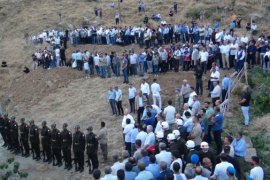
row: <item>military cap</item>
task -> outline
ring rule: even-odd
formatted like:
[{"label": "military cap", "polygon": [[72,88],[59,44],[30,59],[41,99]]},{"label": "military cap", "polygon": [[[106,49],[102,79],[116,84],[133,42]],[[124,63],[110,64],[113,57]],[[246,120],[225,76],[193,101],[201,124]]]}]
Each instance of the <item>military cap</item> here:
[{"label": "military cap", "polygon": [[80,125],[77,124],[75,127],[75,129],[80,129]]},{"label": "military cap", "polygon": [[42,125],[46,125],[48,123],[45,121],[46,120],[42,121]]},{"label": "military cap", "polygon": [[92,131],[93,129],[93,128],[90,124],[87,128],[88,131]]},{"label": "military cap", "polygon": [[51,124],[51,128],[53,129],[56,128],[56,123],[52,123],[54,124]]},{"label": "military cap", "polygon": [[63,123],[62,127],[65,128],[69,127],[68,126],[68,124],[67,123]]},{"label": "military cap", "polygon": [[14,116],[12,116],[11,119],[13,121],[17,118]]}]

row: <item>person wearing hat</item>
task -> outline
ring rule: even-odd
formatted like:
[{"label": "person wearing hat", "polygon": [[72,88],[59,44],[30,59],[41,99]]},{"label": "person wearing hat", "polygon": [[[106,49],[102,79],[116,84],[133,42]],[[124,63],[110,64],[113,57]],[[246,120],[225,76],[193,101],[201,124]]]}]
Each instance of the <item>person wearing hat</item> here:
[{"label": "person wearing hat", "polygon": [[[169,125],[168,122],[164,121],[161,123],[161,125],[164,135],[165,139],[168,135],[169,134],[173,132],[169,129]],[[167,138],[166,140],[166,144],[168,144]]]},{"label": "person wearing hat", "polygon": [[179,152],[181,158],[183,158],[187,151],[186,144],[185,146],[186,141],[181,137],[181,134],[179,130],[173,130],[173,132],[172,132],[175,136],[176,137],[176,141]]},{"label": "person wearing hat", "polygon": [[[47,122],[45,121],[42,122],[41,137],[41,142],[43,150],[43,162],[48,162],[50,164],[52,162],[51,151],[51,131],[47,125]],[[45,158],[46,156],[46,160]]]},{"label": "person wearing hat", "polygon": [[[57,128],[55,123],[54,122],[51,126],[52,131],[51,132],[51,139],[52,143],[51,144],[52,152],[53,162],[53,166],[57,166],[57,164],[59,168],[60,167],[62,166],[62,162],[61,147],[61,136],[60,132]],[[55,163],[55,159],[56,159],[57,163]]]},{"label": "person wearing hat", "polygon": [[22,156],[25,157],[29,157],[30,153],[29,151],[30,151],[28,139],[29,137],[29,126],[25,123],[25,119],[23,118],[21,118],[21,124],[19,128],[20,130],[20,139],[22,152]]},{"label": "person wearing hat", "polygon": [[92,126],[88,126],[87,130],[86,139],[86,151],[88,156],[88,160],[87,160],[89,167],[89,174],[90,174],[96,169],[98,169],[99,165],[98,157],[97,153],[98,149],[98,141],[96,136],[93,132],[93,128]]},{"label": "person wearing hat", "polygon": [[71,153],[72,137],[72,133],[67,129],[68,125],[69,124],[65,123],[62,126],[62,130],[60,134],[61,136],[62,141],[61,143],[61,147],[63,155],[63,158],[65,162],[65,166],[64,169],[70,170],[72,167]]},{"label": "person wearing hat", "polygon": [[227,175],[229,180],[237,180],[236,175],[235,177],[236,172],[235,168],[231,166],[230,165],[227,169]]},{"label": "person wearing hat", "polygon": [[156,135],[155,150],[155,154],[158,154],[160,152],[159,149],[159,144],[162,143],[166,143],[165,138],[164,140],[164,135],[163,131],[158,131],[157,133],[156,131]]},{"label": "person wearing hat", "polygon": [[35,124],[34,120],[31,120],[30,123],[29,138],[31,146],[32,153],[33,159],[37,160],[38,162],[41,158],[40,157],[40,142],[39,133],[39,129]]},{"label": "person wearing hat", "polygon": [[11,145],[11,151],[14,151],[15,154],[18,154],[20,151],[19,137],[19,130],[18,125],[15,119],[15,116],[12,116],[11,118],[10,125],[10,129]]},{"label": "person wearing hat", "polygon": [[206,157],[210,159],[212,163],[213,166],[217,165],[216,164],[216,157],[215,153],[209,146],[207,142],[201,142],[200,146],[201,150],[199,152],[200,161],[202,164],[203,159]]},{"label": "person wearing hat", "polygon": [[176,121],[175,119],[176,126],[176,130],[180,131],[179,132],[179,136],[184,140],[186,139],[186,131],[184,127],[183,126],[184,123],[183,118],[182,119],[180,114],[176,114]]},{"label": "person wearing hat", "polygon": [[188,179],[193,179],[196,175],[195,169],[198,167],[200,167],[198,163],[199,163],[199,156],[196,154],[192,154],[189,159],[189,161],[186,165],[184,172],[184,173]]},{"label": "person wearing hat", "polygon": [[76,125],[75,127],[75,131],[73,135],[73,149],[74,155],[75,167],[75,171],[78,171],[83,172],[84,170],[84,160],[85,142],[85,135],[80,130],[80,125]]},{"label": "person wearing hat", "polygon": [[189,140],[186,142],[187,152],[185,155],[185,158],[184,158],[187,163],[190,163],[191,161],[191,156],[194,154],[198,155],[199,153],[198,151],[193,148],[195,148],[195,144],[194,141],[190,140]]},{"label": "person wearing hat", "polygon": [[178,150],[179,146],[178,148],[178,143],[177,143],[175,135],[172,133],[171,133],[167,135],[167,138],[169,150],[169,151],[173,152],[171,151],[177,151],[179,154],[179,148]]}]

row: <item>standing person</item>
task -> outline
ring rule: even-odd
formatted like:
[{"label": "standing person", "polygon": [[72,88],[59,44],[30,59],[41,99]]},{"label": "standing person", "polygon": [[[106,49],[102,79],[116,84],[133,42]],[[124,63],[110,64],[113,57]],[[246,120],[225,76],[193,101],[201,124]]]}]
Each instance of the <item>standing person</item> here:
[{"label": "standing person", "polygon": [[227,93],[230,87],[230,78],[226,75],[225,75],[222,81],[222,102],[225,100]]},{"label": "standing person", "polygon": [[[52,142],[51,144],[52,152],[53,162],[53,166],[57,166],[57,164],[59,168],[60,167],[62,166],[62,161],[61,148],[61,144],[62,140],[60,132],[56,127],[56,125],[54,122],[51,126],[52,130],[51,135]],[[56,164],[55,162],[55,158],[57,162]]]},{"label": "standing person", "polygon": [[100,74],[100,59],[98,54],[96,52],[93,58],[95,68],[97,76],[101,75]]},{"label": "standing person", "polygon": [[117,78],[119,78],[120,74],[120,59],[116,52],[114,52],[113,55],[112,61],[114,72]]},{"label": "standing person", "polygon": [[129,83],[128,74],[128,62],[127,55],[124,54],[122,61],[122,67],[121,67],[123,74],[124,80],[123,84],[124,83],[128,84]]},{"label": "standing person", "polygon": [[195,87],[197,95],[203,95],[203,81],[202,79],[203,73],[202,69],[198,64],[195,69],[195,75],[194,73],[196,80],[196,89]]},{"label": "standing person", "polygon": [[150,90],[149,85],[146,81],[147,80],[143,79],[141,85],[141,90],[143,94],[147,99],[149,101]]},{"label": "standing person", "polygon": [[244,47],[240,46],[237,52],[236,53],[235,58],[236,62],[235,71],[239,73],[242,69],[244,66],[245,58],[246,56]]},{"label": "standing person", "polygon": [[21,145],[23,148],[22,156],[25,157],[29,157],[30,153],[29,152],[30,148],[29,147],[28,137],[29,139],[29,126],[25,123],[25,119],[23,118],[21,118],[21,124],[19,128],[20,130],[20,139]]},{"label": "standing person", "polygon": [[3,117],[1,111],[0,114],[0,131],[2,138],[4,142],[4,145],[3,143],[2,147],[6,147],[7,143],[5,131],[5,121]]},{"label": "standing person", "polygon": [[107,161],[108,152],[107,145],[108,139],[108,135],[107,128],[104,126],[106,125],[105,122],[102,121],[101,124],[101,129],[100,129],[98,134],[98,138],[97,138],[99,142],[101,150],[103,155],[104,161]]},{"label": "standing person", "polygon": [[215,113],[211,120],[213,124],[212,128],[213,134],[217,149],[217,154],[220,154],[222,150],[222,145],[221,134],[223,130],[223,123],[224,119],[223,115],[220,111],[220,108],[219,107],[215,107]]},{"label": "standing person", "polygon": [[248,85],[244,86],[243,90],[243,94],[239,103],[241,107],[242,112],[244,117],[244,125],[247,126],[249,125],[249,120],[250,122],[249,115],[249,110],[251,95],[250,91],[248,86],[246,86]]},{"label": "standing person", "polygon": [[93,174],[91,173],[96,169],[98,169],[99,165],[98,157],[97,153],[98,149],[98,141],[96,136],[93,132],[93,128],[92,126],[88,126],[87,130],[86,141],[86,151],[88,156],[88,160],[87,160],[89,168],[89,174]]},{"label": "standing person", "polygon": [[176,111],[175,107],[172,106],[172,100],[168,100],[168,106],[164,109],[164,113],[163,113],[165,117],[165,121],[169,124],[169,129],[172,130],[174,129],[175,121],[175,117]]},{"label": "standing person", "polygon": [[105,52],[106,66],[106,73],[108,78],[112,77],[111,76],[111,60],[110,56],[106,53]]},{"label": "standing person", "polygon": [[72,137],[72,133],[67,129],[68,125],[69,124],[65,123],[62,126],[62,130],[60,134],[61,136],[62,141],[61,146],[62,151],[64,160],[65,161],[65,165],[64,169],[70,170],[72,167],[71,153]]},{"label": "standing person", "polygon": [[180,94],[183,96],[183,104],[187,103],[189,99],[190,93],[190,85],[189,85],[187,80],[185,78],[183,81],[183,85],[182,83]]},{"label": "standing person", "polygon": [[34,120],[31,120],[30,123],[30,129],[29,133],[32,152],[33,158],[34,159],[38,161],[41,159],[40,156],[40,143],[39,132],[39,128],[35,125]]},{"label": "standing person", "polygon": [[239,165],[239,179],[243,179],[245,176],[244,169],[245,171],[246,163],[245,159],[246,155],[246,149],[247,147],[245,139],[243,137],[241,132],[237,132],[236,135],[235,139],[233,140],[232,145],[234,149],[234,155],[235,159]]},{"label": "standing person", "polygon": [[256,62],[256,56],[257,48],[254,43],[254,41],[251,41],[250,40],[249,45],[247,49],[247,58],[248,68],[252,68],[251,67],[253,68]]},{"label": "standing person", "polygon": [[213,105],[214,107],[215,105],[216,100],[219,100],[221,96],[221,92],[222,94],[221,89],[221,88],[217,82],[215,80],[213,83],[214,87],[213,91],[210,92]]},{"label": "standing person", "polygon": [[99,62],[100,76],[102,79],[106,78],[106,64],[107,64],[105,56],[104,56],[102,52],[99,57]]},{"label": "standing person", "polygon": [[18,154],[20,151],[19,137],[18,125],[15,119],[15,116],[11,117],[10,128],[10,132],[11,142],[12,152],[13,150],[15,154]]},{"label": "standing person", "polygon": [[190,132],[188,137],[186,138],[193,141],[194,141],[195,145],[194,149],[199,151],[200,149],[200,145],[202,141],[202,128],[200,124],[200,120],[201,116],[199,115],[194,115],[193,118],[193,126],[191,132]]},{"label": "standing person", "polygon": [[220,49],[222,56],[222,63],[224,71],[226,67],[228,71],[230,68],[229,56],[230,46],[227,42],[226,40],[223,45],[222,43],[221,47],[220,45]]},{"label": "standing person", "polygon": [[162,109],[162,104],[160,92],[161,91],[160,86],[156,81],[157,81],[157,79],[153,79],[153,84],[151,85],[151,89],[153,100],[153,104],[156,105],[157,105],[157,100],[159,103],[159,108]]},{"label": "standing person", "polygon": [[80,130],[80,126],[78,125],[75,126],[75,131],[73,135],[73,147],[74,157],[75,167],[75,171],[78,171],[83,172],[84,170],[84,160],[85,142],[85,135]]},{"label": "standing person", "polygon": [[213,125],[211,121],[214,114],[214,111],[213,106],[212,108],[210,104],[212,104],[208,101],[207,100],[204,104],[204,106],[206,110],[205,114],[206,122],[208,122],[204,125],[208,126],[204,129],[207,129],[207,132],[205,132],[205,141],[209,143],[207,144],[211,144],[212,142],[212,125]]},{"label": "standing person", "polygon": [[129,154],[130,157],[131,155],[131,132],[134,127],[134,123],[131,123],[131,119],[127,118],[126,120],[126,124],[123,131],[125,144],[125,150],[127,150]]},{"label": "standing person", "polygon": [[128,90],[129,101],[130,107],[130,113],[135,113],[135,103],[136,89],[133,85],[134,84],[130,83],[130,86]]},{"label": "standing person", "polygon": [[115,15],[115,24],[118,25],[120,20],[120,13],[117,12]]},{"label": "standing person", "polygon": [[121,89],[117,88],[119,87],[117,85],[115,88],[115,99],[118,111],[118,115],[123,115],[124,114],[122,104],[122,93]]},{"label": "standing person", "polygon": [[209,55],[207,51],[206,52],[206,48],[203,47],[202,51],[199,52],[199,56],[200,58],[199,57],[200,61],[201,67],[204,73],[205,74],[206,74],[207,68],[207,64]]},{"label": "standing person", "polygon": [[251,162],[253,167],[250,171],[250,173],[249,177],[255,180],[263,180],[264,178],[264,172],[261,166],[260,165],[260,159],[256,156],[252,156],[251,159],[252,161]]},{"label": "standing person", "polygon": [[3,147],[8,147],[8,151],[11,147],[9,146],[11,145],[10,142],[11,144],[10,137],[10,118],[9,120],[8,115],[6,112],[4,115],[4,131],[3,131],[6,141],[6,145]]},{"label": "standing person", "polygon": [[137,121],[139,125],[141,122],[141,118],[143,114],[145,105],[147,103],[147,99],[145,95],[144,96],[141,90],[140,90],[137,95],[135,99],[135,107],[137,111]]},{"label": "standing person", "polygon": [[116,96],[116,94],[113,88],[111,87],[110,87],[107,93],[107,100],[109,103],[111,107],[113,115],[117,115],[116,104],[116,100],[115,102]]},{"label": "standing person", "polygon": [[[44,157],[43,158],[43,162],[48,162],[50,164],[52,162],[51,155],[51,130],[48,128],[47,123],[48,122],[44,121],[42,122],[41,137],[41,142],[43,150]],[[46,157],[48,159],[45,159],[45,155]]]}]

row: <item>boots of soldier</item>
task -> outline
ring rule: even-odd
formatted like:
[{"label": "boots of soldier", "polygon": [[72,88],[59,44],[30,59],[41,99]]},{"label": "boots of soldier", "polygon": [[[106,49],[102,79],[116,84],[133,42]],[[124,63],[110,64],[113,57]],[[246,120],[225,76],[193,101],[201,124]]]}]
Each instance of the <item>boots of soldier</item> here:
[{"label": "boots of soldier", "polygon": [[67,168],[68,171],[72,169],[72,165],[70,163]]},{"label": "boots of soldier", "polygon": [[84,167],[80,167],[82,168],[79,168],[80,173],[82,173],[84,171]]},{"label": "boots of soldier", "polygon": [[78,166],[77,165],[76,163],[75,167],[75,171],[78,172],[80,170]]},{"label": "boots of soldier", "polygon": [[61,167],[62,165],[62,161],[60,161],[57,163],[58,167]]},{"label": "boots of soldier", "polygon": [[24,155],[25,158],[29,157],[30,155],[29,151],[28,153],[27,151]]},{"label": "boots of soldier", "polygon": [[64,169],[67,169],[68,167],[68,165],[65,161]]}]

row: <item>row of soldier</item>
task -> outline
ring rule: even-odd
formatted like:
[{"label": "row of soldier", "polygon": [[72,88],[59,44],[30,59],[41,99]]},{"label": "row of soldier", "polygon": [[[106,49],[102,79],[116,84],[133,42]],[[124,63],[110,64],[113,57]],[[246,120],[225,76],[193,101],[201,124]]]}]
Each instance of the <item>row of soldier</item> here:
[{"label": "row of soldier", "polygon": [[[55,123],[51,124],[51,129],[47,126],[47,122],[43,120],[41,129],[35,124],[34,120],[30,120],[29,125],[26,123],[24,118],[20,118],[20,126],[16,121],[15,115],[10,118],[9,119],[8,114],[0,115],[0,132],[2,136],[4,142],[3,147],[5,147],[12,152],[17,155],[21,153],[23,157],[29,157],[31,151],[33,159],[37,161],[41,160],[41,157],[43,157],[43,162],[47,162],[49,164],[53,163],[53,166],[62,166],[62,160],[65,164],[64,168],[68,170],[72,170],[72,161],[74,161],[75,167],[75,171],[84,172],[84,153],[85,149],[88,156],[88,160],[87,160],[89,167],[89,173],[98,168],[99,165],[97,153],[98,147],[98,139],[92,131],[93,129],[91,125],[87,129],[88,133],[86,135],[80,131],[80,126],[76,124],[74,134],[72,135],[71,131],[67,130],[68,124],[63,122],[62,128],[62,132],[57,128]],[[72,159],[71,149],[73,149],[74,158]],[[103,121],[100,126],[105,127],[105,123]],[[105,155],[104,157],[105,161],[106,159]]]}]

